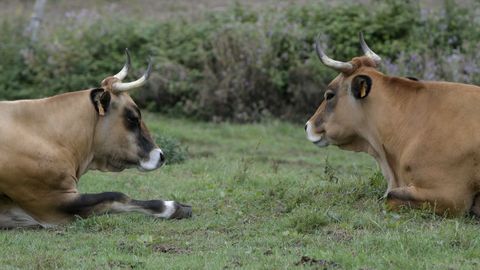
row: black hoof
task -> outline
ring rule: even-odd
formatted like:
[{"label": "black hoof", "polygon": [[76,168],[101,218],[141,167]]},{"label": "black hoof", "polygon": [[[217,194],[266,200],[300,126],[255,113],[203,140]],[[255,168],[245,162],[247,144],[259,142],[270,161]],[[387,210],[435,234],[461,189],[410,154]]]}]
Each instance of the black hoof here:
[{"label": "black hoof", "polygon": [[188,218],[192,217],[192,207],[189,205],[187,205],[175,202],[175,205],[176,209],[172,216],[171,215],[169,219],[179,219]]}]

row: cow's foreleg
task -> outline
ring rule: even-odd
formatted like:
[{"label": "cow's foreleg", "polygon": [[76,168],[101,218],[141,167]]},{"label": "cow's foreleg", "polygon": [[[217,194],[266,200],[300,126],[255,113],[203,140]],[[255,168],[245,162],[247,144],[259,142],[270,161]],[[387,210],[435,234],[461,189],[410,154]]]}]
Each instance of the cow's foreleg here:
[{"label": "cow's foreleg", "polygon": [[455,216],[465,214],[466,212],[472,204],[472,198],[468,194],[460,192],[458,189],[430,189],[418,188],[414,186],[409,186],[407,187],[401,187],[392,189],[387,195],[387,205],[390,210],[397,210],[404,206],[415,208],[421,208],[428,207],[433,210],[437,214],[442,215]]},{"label": "cow's foreleg", "polygon": [[86,217],[94,215],[109,213],[140,212],[159,218],[178,219],[191,217],[192,213],[191,207],[173,201],[153,200],[144,201],[131,199],[123,193],[115,192],[103,192],[105,193],[93,194],[81,194],[73,200],[60,207],[62,211],[67,214],[75,216]]}]

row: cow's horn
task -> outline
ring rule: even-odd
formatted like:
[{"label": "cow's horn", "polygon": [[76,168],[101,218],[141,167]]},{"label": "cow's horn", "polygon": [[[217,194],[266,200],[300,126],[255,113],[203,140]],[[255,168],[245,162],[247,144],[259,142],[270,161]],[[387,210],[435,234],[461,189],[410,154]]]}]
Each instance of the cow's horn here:
[{"label": "cow's horn", "polygon": [[360,32],[359,35],[360,43],[363,51],[365,55],[371,59],[378,65],[381,63],[381,57],[379,56],[370,49],[366,43],[362,32]]},{"label": "cow's horn", "polygon": [[149,63],[147,69],[143,75],[142,77],[135,81],[126,83],[118,82],[114,83],[112,86],[112,90],[119,92],[123,91],[127,91],[138,87],[143,86],[150,76],[152,65],[151,59],[149,59]]},{"label": "cow's horn", "polygon": [[327,56],[323,51],[319,44],[319,42],[318,37],[315,42],[315,46],[316,52],[321,62],[325,65],[338,71],[347,73],[353,70],[353,66],[351,63],[338,61],[332,59]]},{"label": "cow's horn", "polygon": [[126,61],[125,64],[121,70],[117,74],[113,76],[121,81],[127,76],[130,65],[130,55],[127,47],[125,50],[126,57]]}]

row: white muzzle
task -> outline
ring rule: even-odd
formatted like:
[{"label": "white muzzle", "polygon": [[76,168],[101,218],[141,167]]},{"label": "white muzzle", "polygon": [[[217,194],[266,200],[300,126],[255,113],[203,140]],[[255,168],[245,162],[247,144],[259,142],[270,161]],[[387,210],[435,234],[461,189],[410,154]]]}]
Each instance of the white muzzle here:
[{"label": "white muzzle", "polygon": [[325,135],[323,134],[320,135],[315,133],[313,130],[314,129],[312,124],[311,124],[309,120],[306,124],[305,129],[307,135],[307,139],[316,145],[320,147],[324,147],[329,145],[328,141],[325,139]]},{"label": "white muzzle", "polygon": [[140,161],[140,169],[146,171],[154,170],[158,168],[163,164],[165,159],[162,150],[159,148],[154,148],[149,154],[148,160],[144,160]]}]

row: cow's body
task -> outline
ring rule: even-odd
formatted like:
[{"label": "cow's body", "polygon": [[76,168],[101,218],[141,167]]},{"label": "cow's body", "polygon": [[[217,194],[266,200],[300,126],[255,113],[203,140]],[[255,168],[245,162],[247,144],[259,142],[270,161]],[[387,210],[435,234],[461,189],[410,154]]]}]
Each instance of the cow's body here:
[{"label": "cow's body", "polygon": [[[472,210],[475,214],[480,215],[480,204],[475,204],[475,199],[480,189],[480,87],[456,83],[416,81],[404,78],[386,76],[376,70],[376,63],[366,56],[351,59],[353,69],[340,75],[329,85],[330,99],[323,102],[306,126],[309,139],[320,146],[334,144],[344,149],[370,153],[377,161],[389,184],[386,193],[388,205],[394,209],[402,205],[420,207],[427,203],[439,214],[460,215]],[[357,92],[357,81],[363,83]],[[371,86],[366,89],[368,79]]]},{"label": "cow's body", "polygon": [[[77,183],[82,175],[89,169],[119,171],[132,166],[145,167],[144,170],[151,170],[159,167],[163,161],[161,150],[155,146],[139,115],[135,115],[138,127],[128,128],[129,119],[125,119],[125,111],[139,111],[127,93],[111,91],[112,83],[121,81],[117,78],[110,77],[101,89],[93,89],[64,94],[42,99],[0,102],[0,227],[6,228],[30,226],[48,226],[68,222],[76,216],[86,216],[108,212],[120,212],[137,211],[166,218],[191,216],[190,208],[174,202],[165,202],[160,200],[148,201],[135,201],[121,193],[111,192],[96,194],[80,194],[77,189]],[[108,101],[97,102],[93,99],[102,94],[108,95]]]},{"label": "cow's body", "polygon": [[[50,217],[59,215],[50,209],[51,205],[68,200],[77,194],[76,184],[81,175],[86,171],[92,159],[93,153],[92,149],[95,126],[99,117],[93,108],[87,90],[62,95],[44,99],[7,102],[0,102],[0,126],[9,128],[0,128],[0,189],[0,193],[5,195],[17,204],[35,215],[39,221],[53,223],[60,217]],[[58,201],[49,202],[50,198]],[[46,204],[46,209],[41,205]]]}]

